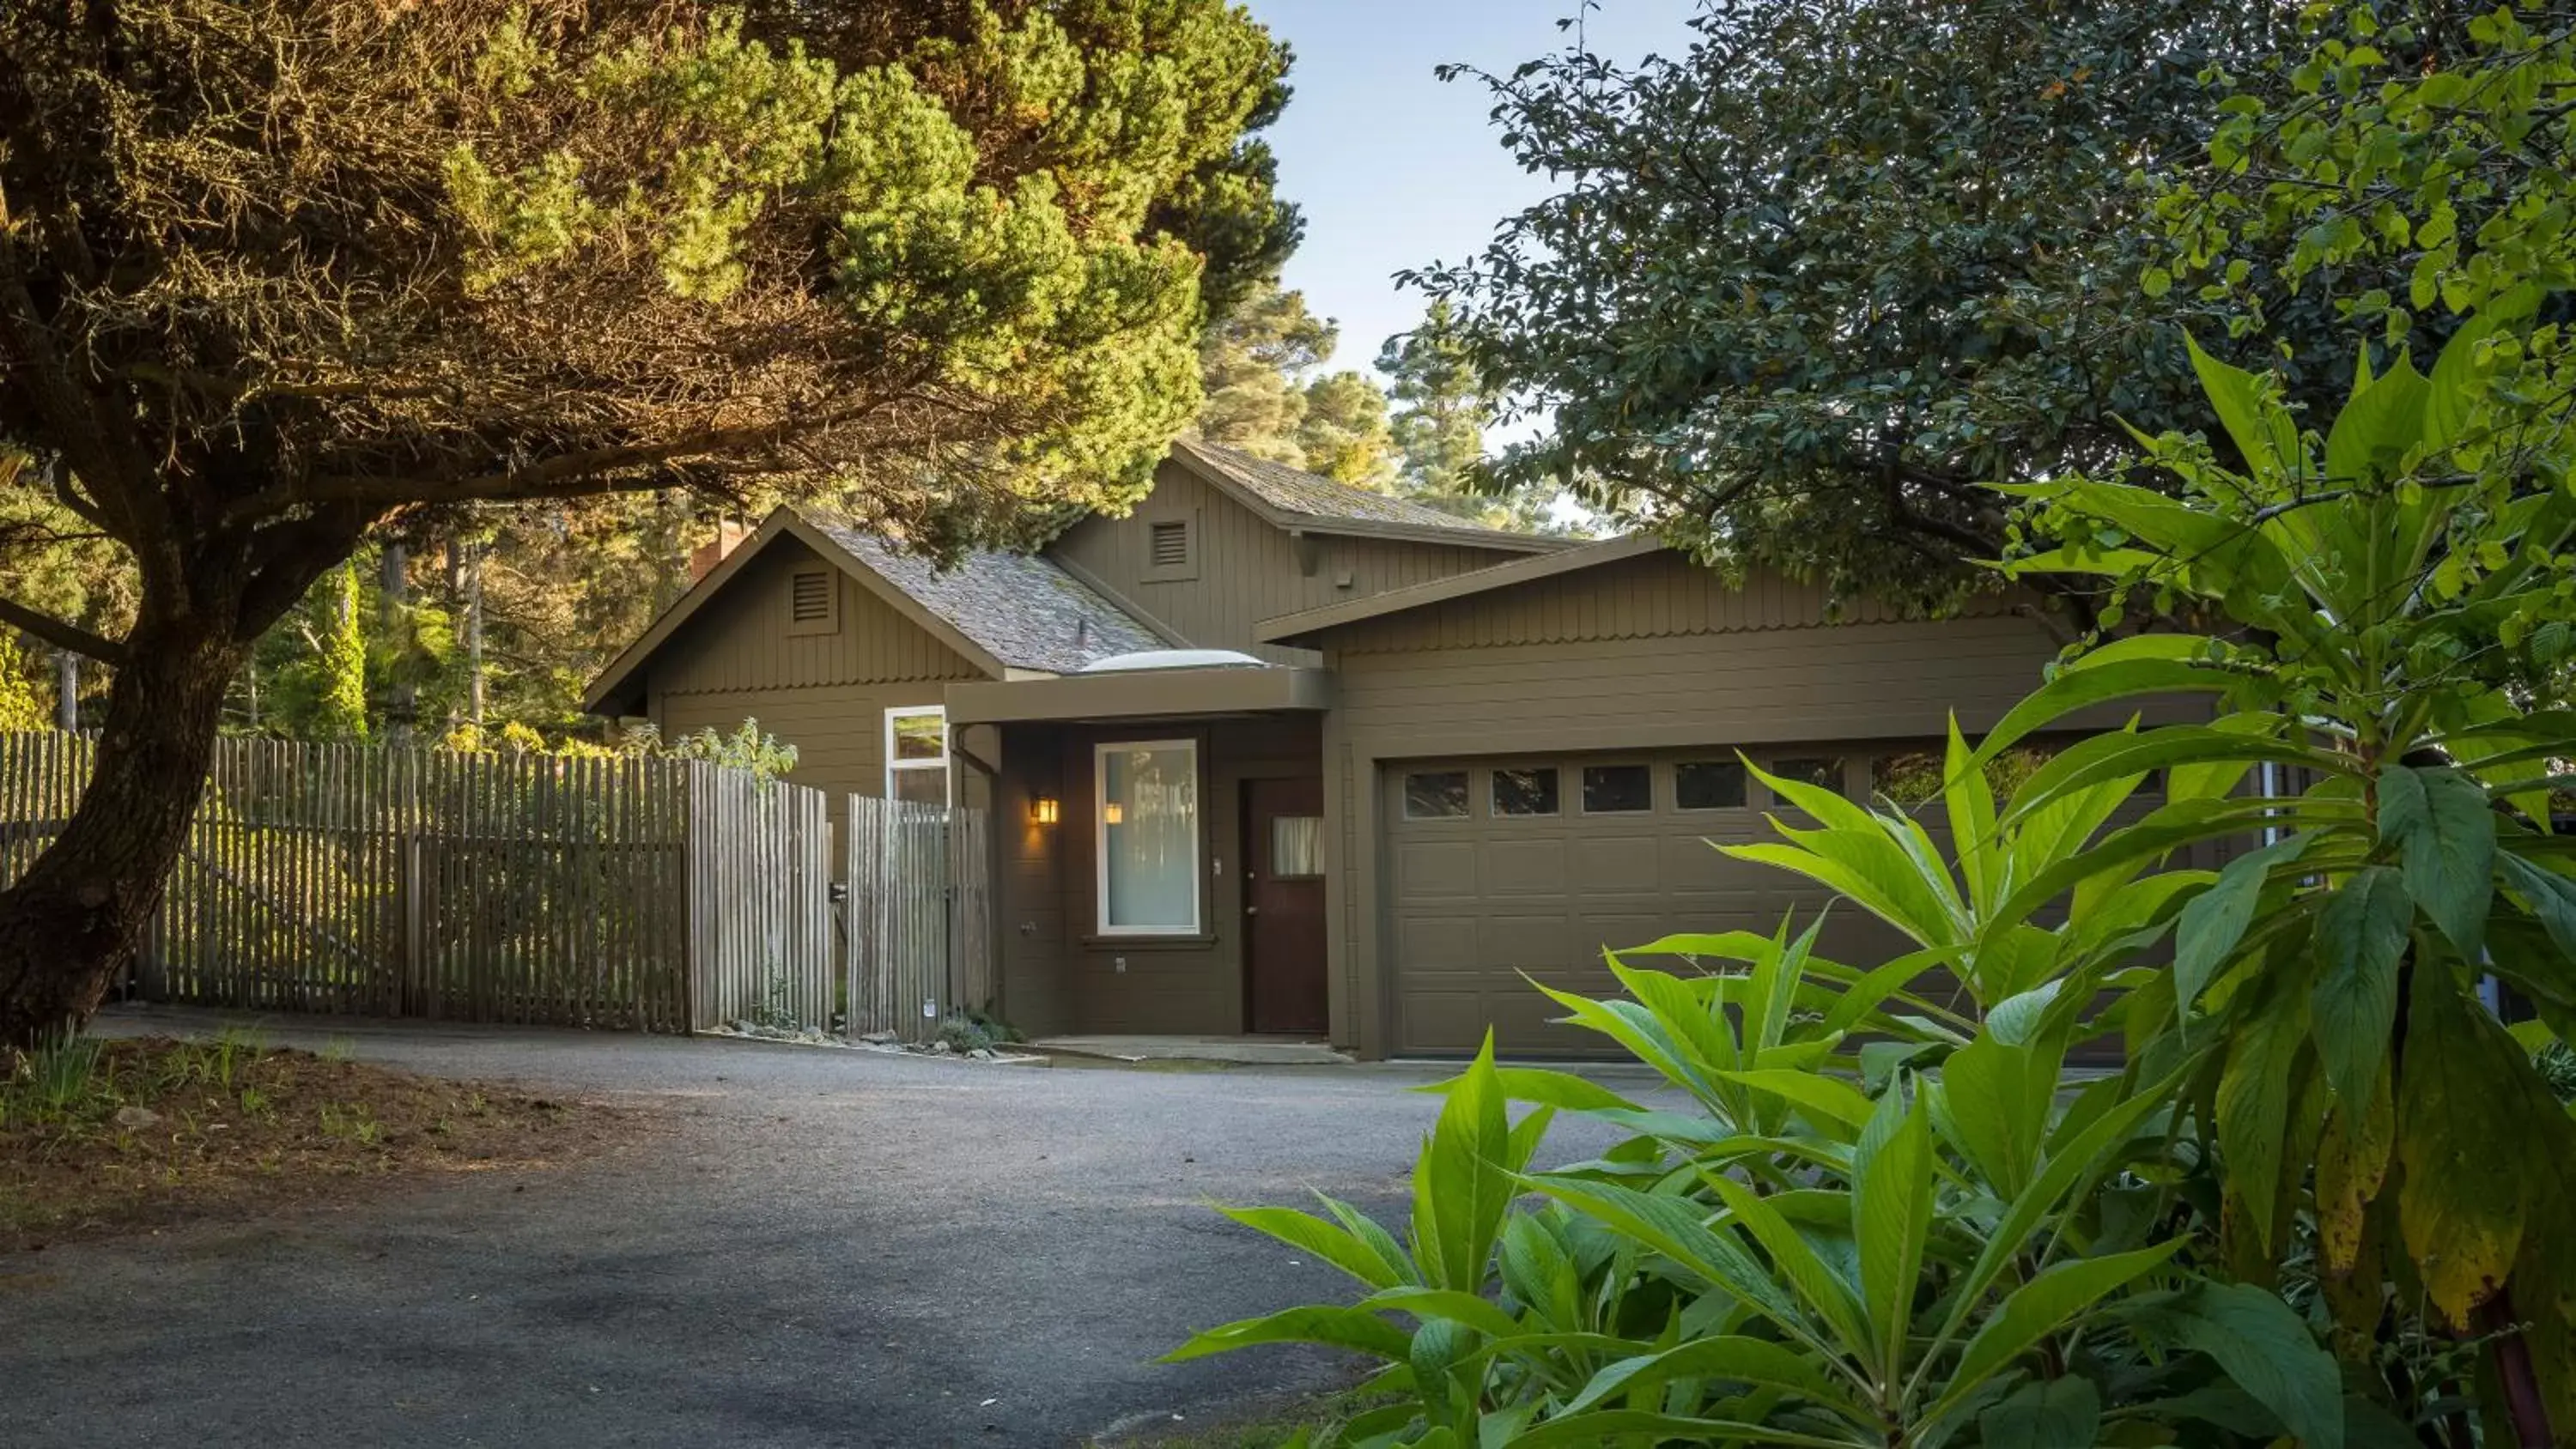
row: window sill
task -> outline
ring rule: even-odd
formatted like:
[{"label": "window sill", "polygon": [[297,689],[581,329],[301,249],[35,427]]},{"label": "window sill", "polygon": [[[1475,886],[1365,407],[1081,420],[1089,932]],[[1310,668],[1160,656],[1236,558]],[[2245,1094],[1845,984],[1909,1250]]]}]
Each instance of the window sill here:
[{"label": "window sill", "polygon": [[1185,950],[1204,949],[1217,945],[1218,939],[1213,933],[1193,932],[1164,934],[1088,934],[1076,938],[1083,947],[1097,949],[1155,950]]}]

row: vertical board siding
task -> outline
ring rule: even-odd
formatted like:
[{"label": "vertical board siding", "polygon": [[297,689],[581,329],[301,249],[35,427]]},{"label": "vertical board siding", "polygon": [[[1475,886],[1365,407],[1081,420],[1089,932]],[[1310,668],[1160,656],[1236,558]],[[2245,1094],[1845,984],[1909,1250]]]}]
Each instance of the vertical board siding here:
[{"label": "vertical board siding", "polygon": [[[779,539],[754,559],[665,644],[650,666],[654,689],[673,694],[810,687],[868,682],[983,678],[982,671],[834,563],[828,562],[794,539]],[[828,567],[840,592],[838,628],[827,633],[788,633],[789,582],[795,570]]]},{"label": "vertical board siding", "polygon": [[989,811],[853,795],[845,801],[843,982],[850,1036],[931,1041],[944,1018],[960,1011],[989,1008],[993,1000]]},{"label": "vertical board siding", "polygon": [[[144,1000],[223,1007],[677,1032],[747,1016],[825,1027],[837,990],[825,795],[697,761],[483,754],[230,738],[218,741],[205,791],[137,957],[129,989]],[[0,887],[16,880],[66,826],[88,781],[96,748],[89,738],[49,732],[0,736]]]},{"label": "vertical board siding", "polygon": [[[1240,649],[1275,663],[1311,665],[1318,659],[1313,650],[1258,643],[1252,629],[1261,620],[1432,581],[1523,556],[1520,552],[1472,546],[1325,534],[1314,535],[1314,567],[1302,567],[1288,534],[1176,463],[1166,461],[1157,471],[1154,493],[1127,518],[1087,518],[1052,545],[1049,553],[1114,599],[1142,611],[1198,647]],[[1151,582],[1151,523],[1185,517],[1197,523],[1195,578]]]}]

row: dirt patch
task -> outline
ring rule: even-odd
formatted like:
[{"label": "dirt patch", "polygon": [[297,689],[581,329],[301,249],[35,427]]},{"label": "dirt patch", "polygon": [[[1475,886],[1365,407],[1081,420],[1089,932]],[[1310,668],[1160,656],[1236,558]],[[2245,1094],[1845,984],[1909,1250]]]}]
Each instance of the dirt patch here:
[{"label": "dirt patch", "polygon": [[0,1253],[215,1217],[239,1217],[354,1198],[395,1180],[447,1173],[545,1169],[597,1154],[640,1135],[642,1114],[604,1104],[539,1098],[511,1088],[446,1081],[229,1036],[213,1041],[77,1039],[29,1057],[0,1086]]}]

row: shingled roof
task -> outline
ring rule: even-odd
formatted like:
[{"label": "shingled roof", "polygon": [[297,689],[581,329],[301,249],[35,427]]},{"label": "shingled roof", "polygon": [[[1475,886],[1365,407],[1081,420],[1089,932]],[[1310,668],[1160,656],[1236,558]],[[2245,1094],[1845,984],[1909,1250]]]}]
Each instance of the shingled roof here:
[{"label": "shingled roof", "polygon": [[1082,582],[1041,556],[997,551],[970,552],[955,568],[941,572],[931,560],[900,552],[880,538],[804,513],[806,523],[867,569],[958,630],[1007,667],[1069,674],[1102,657],[1167,647],[1162,638]]},{"label": "shingled roof", "polygon": [[1428,506],[1349,485],[1229,448],[1195,440],[1175,443],[1174,450],[1229,482],[1277,514],[1321,521],[1387,525],[1456,534],[1479,542],[1505,544],[1537,550],[1556,548],[1563,541],[1532,534],[1486,527]]}]

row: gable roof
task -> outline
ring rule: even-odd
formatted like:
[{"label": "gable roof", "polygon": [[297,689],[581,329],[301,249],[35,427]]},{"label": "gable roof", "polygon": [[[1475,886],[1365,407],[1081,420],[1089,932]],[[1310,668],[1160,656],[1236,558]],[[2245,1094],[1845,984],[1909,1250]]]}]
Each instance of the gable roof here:
[{"label": "gable roof", "polygon": [[931,560],[900,552],[880,538],[840,525],[808,520],[828,539],[906,597],[960,630],[1005,667],[1068,674],[1109,655],[1166,648],[1164,638],[1044,556],[992,550],[969,553],[952,569],[942,572]]},{"label": "gable roof", "polygon": [[1670,546],[1651,534],[1639,533],[1563,549],[1554,553],[1511,561],[1404,588],[1260,621],[1255,627],[1255,638],[1264,643],[1292,644],[1321,631],[1447,601],[1666,551]]},{"label": "gable roof", "polygon": [[1421,504],[1360,488],[1225,447],[1194,440],[1174,443],[1171,457],[1278,528],[1295,530],[1394,537],[1534,553],[1561,551],[1570,545],[1567,539],[1487,527]]},{"label": "gable roof", "polygon": [[1026,673],[1070,673],[1101,657],[1164,647],[1162,637],[1044,557],[990,550],[971,553],[945,573],[929,560],[902,553],[882,540],[835,521],[781,507],[606,666],[584,695],[583,708],[594,714],[630,700],[649,660],[750,562],[780,538],[792,536],[994,679]]}]

